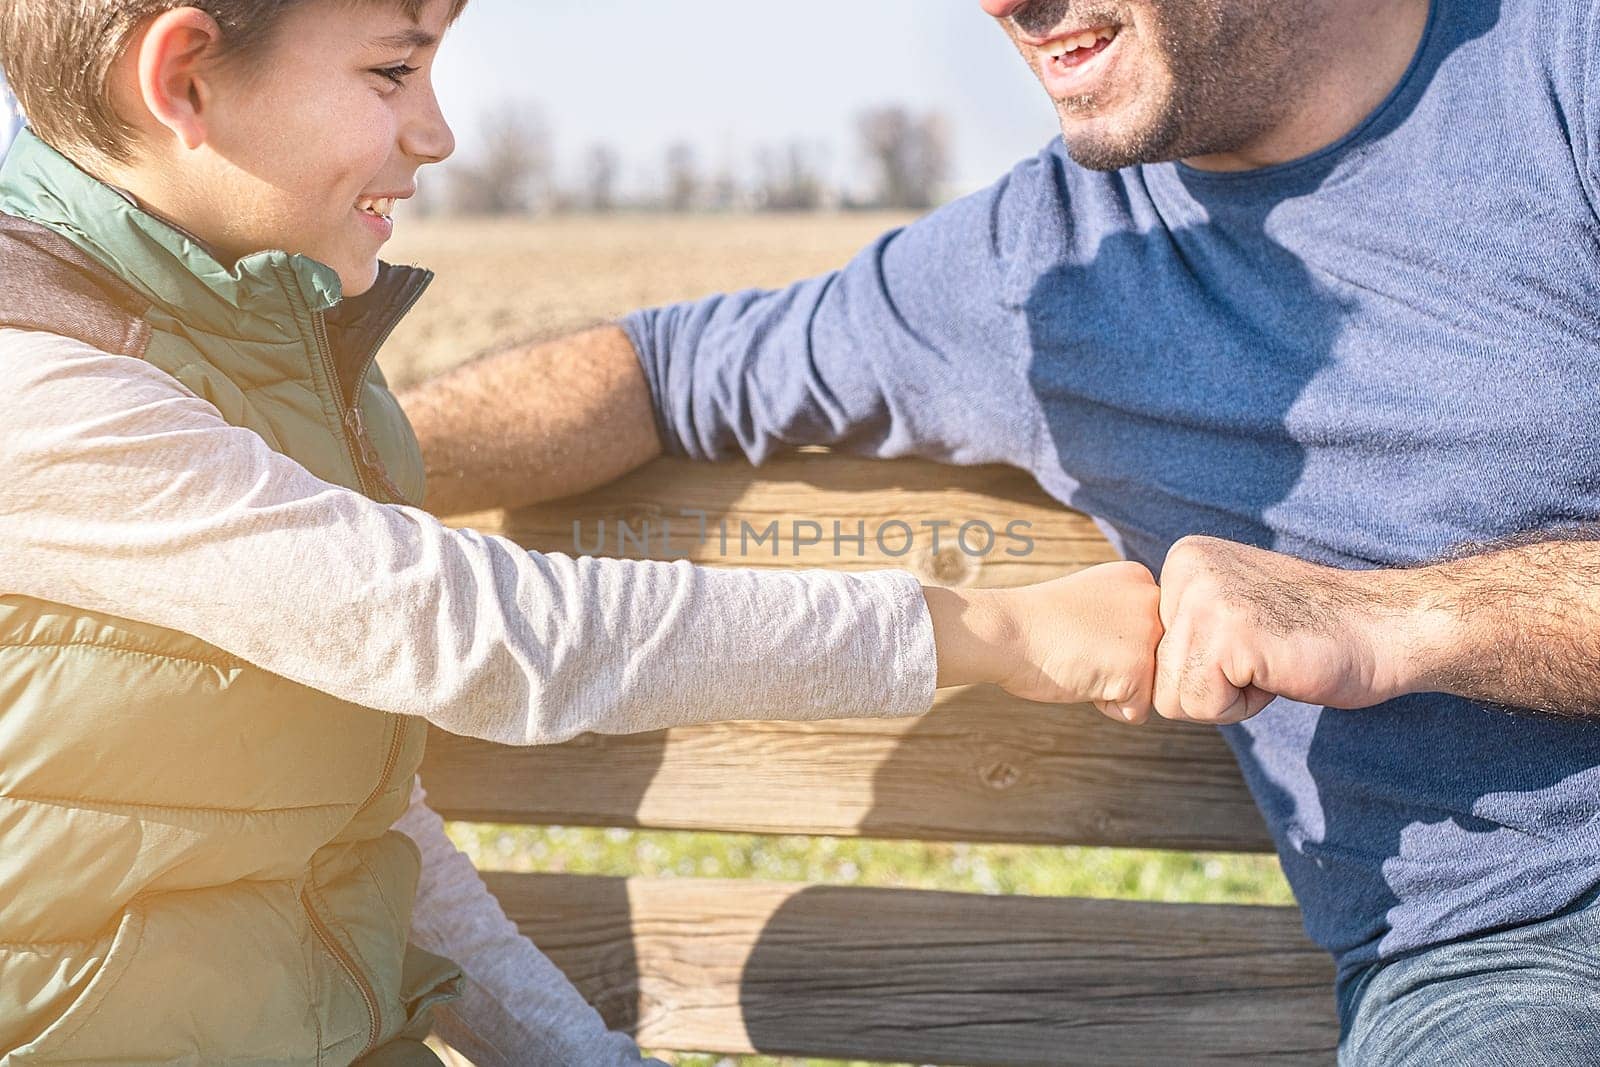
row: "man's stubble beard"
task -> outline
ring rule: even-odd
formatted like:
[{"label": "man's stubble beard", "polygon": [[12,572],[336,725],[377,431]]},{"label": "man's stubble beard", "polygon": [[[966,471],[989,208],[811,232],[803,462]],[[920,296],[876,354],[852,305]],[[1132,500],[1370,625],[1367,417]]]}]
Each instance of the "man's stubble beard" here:
[{"label": "man's stubble beard", "polygon": [[1102,134],[1072,133],[1081,113],[1092,112],[1100,103],[1092,94],[1055,101],[1069,154],[1081,167],[1108,172],[1140,164],[1234,152],[1251,144],[1282,121],[1295,103],[1298,75],[1309,65],[1311,4],[1279,0],[1148,0],[1143,10],[1155,16],[1158,27],[1153,52],[1165,64],[1166,82],[1161,87],[1139,86],[1140,98],[1127,108],[1114,130]]}]

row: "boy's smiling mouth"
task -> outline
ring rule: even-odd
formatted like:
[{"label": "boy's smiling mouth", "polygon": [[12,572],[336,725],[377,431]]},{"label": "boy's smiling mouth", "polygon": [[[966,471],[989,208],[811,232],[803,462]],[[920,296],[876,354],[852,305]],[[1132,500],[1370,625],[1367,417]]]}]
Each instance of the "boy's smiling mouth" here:
[{"label": "boy's smiling mouth", "polygon": [[358,201],[356,210],[385,219],[392,219],[393,209],[399,197],[365,197]]},{"label": "boy's smiling mouth", "polygon": [[392,216],[395,205],[401,200],[408,198],[411,192],[373,196],[364,196],[358,199],[355,206],[355,213],[360,220],[381,242],[386,241],[392,236],[394,225]]}]

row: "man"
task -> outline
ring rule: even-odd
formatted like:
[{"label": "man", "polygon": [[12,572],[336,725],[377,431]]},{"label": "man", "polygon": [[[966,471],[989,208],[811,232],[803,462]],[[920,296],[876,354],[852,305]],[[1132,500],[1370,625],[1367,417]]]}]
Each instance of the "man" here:
[{"label": "man", "polygon": [[842,271],[774,293],[713,297],[467,366],[404,397],[430,460],[430,506],[446,512],[580,491],[668,451],[708,459],[813,443],[868,454],[1021,465],[1062,502],[1093,514],[1116,546],[1161,573],[1163,624],[1155,707],[1165,717],[1222,725],[1270,825],[1311,934],[1336,956],[1346,1064],[1595,1064],[1600,1054],[1600,552],[1600,382],[1600,78],[1591,5],[1572,0],[1510,6],[1484,0],[983,0],[1055,101],[1064,137],[987,190],[882,238]]}]

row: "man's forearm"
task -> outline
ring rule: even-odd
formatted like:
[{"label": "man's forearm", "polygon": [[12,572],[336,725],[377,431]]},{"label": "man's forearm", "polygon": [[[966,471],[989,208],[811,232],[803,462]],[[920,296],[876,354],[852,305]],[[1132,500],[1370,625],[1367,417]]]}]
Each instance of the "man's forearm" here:
[{"label": "man's forearm", "polygon": [[1474,700],[1574,716],[1600,716],[1600,529],[1524,535],[1475,554],[1420,568],[1386,572],[1396,596],[1413,605],[1408,690],[1446,692]]},{"label": "man's forearm", "polygon": [[1169,550],[1160,577],[1162,635],[1157,652],[1155,710],[1165,718],[1215,724],[1237,723],[1258,713],[1275,697],[1345,709],[1368,708],[1411,693],[1442,692],[1479,702],[1577,717],[1600,717],[1600,527],[1534,531],[1492,543],[1462,547],[1445,559],[1413,567],[1349,570],[1324,566],[1256,547],[1199,535],[1183,538]]},{"label": "man's forearm", "polygon": [[515,507],[577,493],[617,478],[662,453],[648,386],[629,338],[619,327],[604,326],[553,341],[516,348],[465,365],[402,393],[400,400],[418,435],[427,468],[427,508],[437,514],[455,514],[495,507]]}]

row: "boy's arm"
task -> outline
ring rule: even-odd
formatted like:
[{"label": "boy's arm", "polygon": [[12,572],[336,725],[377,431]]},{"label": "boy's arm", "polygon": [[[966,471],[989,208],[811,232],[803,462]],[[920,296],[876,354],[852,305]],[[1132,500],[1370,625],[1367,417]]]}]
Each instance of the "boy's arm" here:
[{"label": "boy's arm", "polygon": [[732,718],[819,718],[919,714],[931,704],[936,670],[934,636],[919,584],[908,574],[713,570],[688,565],[531,554],[507,540],[448,528],[418,509],[380,504],[317,478],[151,365],[51,335],[0,330],[0,470],[0,589],[178,630],[281,676],[362,706],[423,717],[452,732],[512,744],[553,743],[587,732],[626,733]]},{"label": "boy's arm", "polygon": [[412,940],[423,949],[453,960],[466,975],[462,998],[435,1009],[435,1029],[444,1040],[479,1067],[516,1067],[521,1064],[583,1064],[587,1067],[639,1067],[659,1061],[643,1060],[636,1044],[627,1035],[610,1031],[598,1013],[553,963],[517,930],[488,890],[473,865],[447,838],[441,818],[428,807],[422,785],[416,782],[408,811],[394,826],[415,841],[421,856],[421,873],[413,911]]},{"label": "boy's arm", "polygon": [[773,292],[745,291],[633,314],[621,323],[471,363],[401,394],[429,462],[429,507],[439,513],[522,505],[599,485],[664,452],[705,460],[742,456],[756,463],[788,446],[825,445],[876,456],[916,455],[959,464],[995,462],[1027,466],[1035,450],[1039,405],[1026,378],[1030,339],[1017,305],[1031,294],[1010,289],[1036,280],[1012,267],[1034,240],[1055,241],[1061,226],[1062,198],[1045,161],[1026,162],[998,184],[882,237],[841,270]]}]

